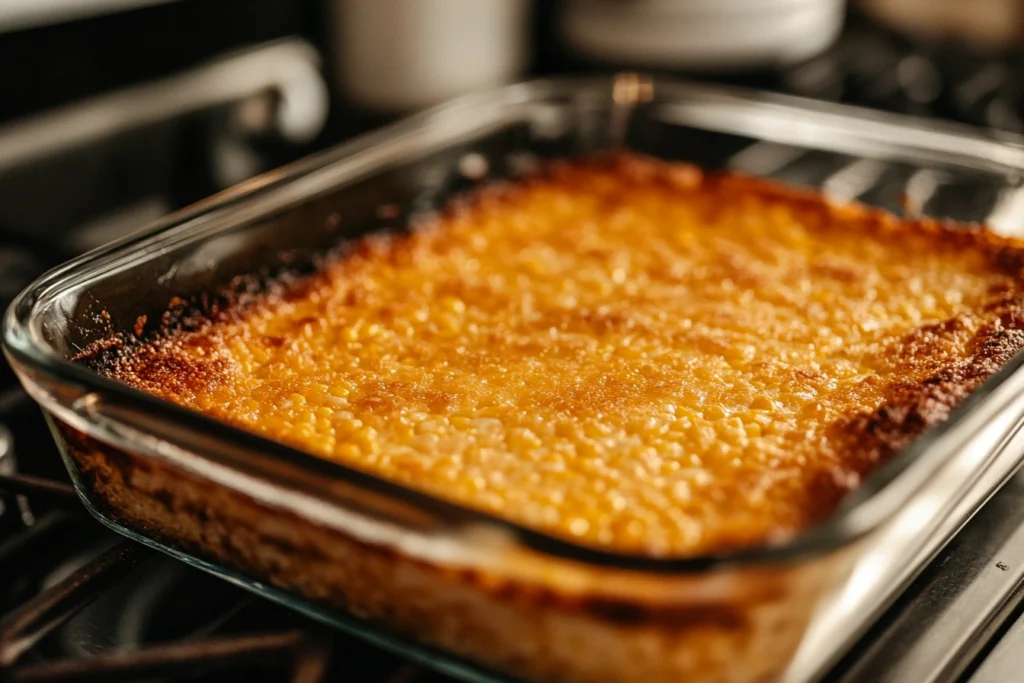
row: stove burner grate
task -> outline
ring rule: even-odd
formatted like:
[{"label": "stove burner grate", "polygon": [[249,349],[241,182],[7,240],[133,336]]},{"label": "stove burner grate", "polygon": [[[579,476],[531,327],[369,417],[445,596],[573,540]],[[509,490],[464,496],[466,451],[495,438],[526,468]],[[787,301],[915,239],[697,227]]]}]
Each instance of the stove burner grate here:
[{"label": "stove burner grate", "polygon": [[[39,663],[23,661],[26,654],[44,638],[154,556],[155,552],[126,539],[120,542],[0,618],[0,680],[4,683],[55,683],[67,681],[102,681],[106,683],[186,677],[235,667],[259,664],[286,664],[290,683],[318,683],[326,678],[335,649],[333,633],[311,623],[275,631],[227,635],[213,634],[176,642],[147,645],[136,650],[107,652],[84,657],[67,657]],[[0,495],[9,501],[21,495],[34,504],[46,505],[50,511],[0,545],[0,567],[17,566],[21,557],[44,544],[75,515],[83,512],[71,485],[33,476],[0,474]],[[386,677],[386,683],[409,683],[421,677],[421,668],[403,662]]]}]

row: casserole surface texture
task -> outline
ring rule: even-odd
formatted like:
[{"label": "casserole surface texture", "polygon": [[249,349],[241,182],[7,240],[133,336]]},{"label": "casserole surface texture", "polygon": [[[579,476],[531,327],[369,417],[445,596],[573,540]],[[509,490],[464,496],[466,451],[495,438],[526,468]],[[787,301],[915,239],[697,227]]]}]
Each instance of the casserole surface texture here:
[{"label": "casserole surface texture", "polygon": [[975,227],[905,220],[857,205],[832,206],[819,195],[748,178],[703,173],[694,167],[618,154],[553,164],[528,179],[485,187],[404,234],[368,237],[326,261],[316,275],[272,284],[200,315],[169,313],[154,333],[130,335],[85,352],[84,361],[120,382],[290,445],[586,545],[658,556],[691,556],[783,541],[826,515],[875,468],[947,414],[1024,345],[1020,279],[1024,246]]}]

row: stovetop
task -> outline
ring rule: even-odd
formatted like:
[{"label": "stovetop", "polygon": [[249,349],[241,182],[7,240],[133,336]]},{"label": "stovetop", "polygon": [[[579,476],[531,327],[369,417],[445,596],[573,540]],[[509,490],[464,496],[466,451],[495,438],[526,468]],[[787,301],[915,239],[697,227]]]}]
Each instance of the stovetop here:
[{"label": "stovetop", "polygon": [[[397,683],[450,679],[259,599],[238,588],[113,535],[87,516],[75,498],[42,416],[0,360],[0,681],[302,681],[346,680]],[[945,682],[996,683],[1019,680],[1018,663],[1024,648],[1024,473],[1011,480],[956,537],[830,676],[833,681]],[[798,94],[981,125],[998,135],[1024,131],[1024,55],[991,55],[941,44],[909,41],[854,17],[841,42],[822,56],[781,73],[749,77],[752,84]],[[37,274],[100,240],[81,229],[6,230],[0,225],[0,309]],[[161,196],[157,209],[166,210],[218,188],[216,177]],[[333,143],[366,125],[342,119],[330,121],[314,145]],[[252,167],[283,161],[307,149],[296,145],[284,154],[271,154]],[[106,229],[95,234],[117,234],[107,213]],[[549,66],[542,60],[537,73],[565,69]],[[6,177],[0,173],[0,205]],[[15,459],[19,476],[11,479]]]}]

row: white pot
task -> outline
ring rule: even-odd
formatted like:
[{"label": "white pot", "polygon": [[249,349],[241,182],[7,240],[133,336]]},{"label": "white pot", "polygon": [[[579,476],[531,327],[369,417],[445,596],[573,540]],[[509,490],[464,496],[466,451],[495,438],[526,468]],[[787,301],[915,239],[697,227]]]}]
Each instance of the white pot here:
[{"label": "white pot", "polygon": [[581,54],[600,61],[661,68],[712,69],[753,68],[789,64],[817,54],[834,42],[843,25],[845,0],[631,0],[567,0],[560,20],[562,33],[570,47]]},{"label": "white pot", "polygon": [[425,107],[473,90],[494,87],[518,78],[526,65],[529,0],[334,0],[334,17],[338,70],[342,88],[351,102],[377,110],[398,111]]}]

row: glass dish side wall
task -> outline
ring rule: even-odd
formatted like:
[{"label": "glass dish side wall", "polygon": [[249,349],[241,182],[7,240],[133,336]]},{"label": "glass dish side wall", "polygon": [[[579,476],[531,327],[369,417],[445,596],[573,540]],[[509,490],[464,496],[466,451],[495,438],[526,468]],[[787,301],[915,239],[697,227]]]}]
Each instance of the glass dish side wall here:
[{"label": "glass dish side wall", "polygon": [[[821,592],[849,554],[838,552],[900,505],[975,432],[1008,403],[1010,369],[993,383],[981,411],[977,401],[925,443],[886,476],[884,507],[870,489],[832,524],[788,548],[676,563],[594,555],[341,468],[325,471],[311,458],[138,394],[61,361],[95,340],[134,325],[141,315],[156,321],[171,298],[209,292],[240,274],[310,267],[312,257],[345,237],[399,227],[406,218],[438,207],[453,194],[476,185],[482,161],[492,178],[528,170],[543,158],[572,155],[614,146],[818,186],[840,196],[878,192],[877,204],[901,203],[894,195],[924,173],[931,192],[917,192],[920,209],[941,215],[946,204],[969,220],[1015,201],[1007,170],[1024,167],[1019,150],[941,130],[907,130],[887,120],[874,121],[757,95],[623,78],[612,83],[571,81],[520,86],[453,105],[254,182],[251,188],[166,222],[161,232],[129,240],[50,274],[15,304],[6,321],[7,350],[29,391],[53,414],[68,461],[85,498],[114,523],[301,595],[351,610],[493,668],[512,669],[533,677],[575,680],[703,679],[746,681],[780,672]],[[423,594],[458,595],[448,605],[425,605],[410,615],[412,595],[393,593],[359,604],[361,571],[392,576],[371,548],[426,572],[416,580]],[[651,631],[630,626],[638,650],[618,648],[631,659],[615,659],[612,647],[596,648],[588,666],[578,652],[583,633],[597,644],[625,638],[623,619],[640,614]],[[333,534],[282,559],[265,540],[281,537],[282,530],[303,534]],[[521,648],[483,627],[496,611],[521,625]],[[221,538],[188,536],[212,518],[223,520]],[[421,628],[441,612],[454,622],[440,635]],[[225,543],[236,534],[250,534],[249,557]],[[958,491],[944,491],[936,515],[956,504]],[[316,575],[345,562],[353,569],[347,577]],[[988,454],[976,450],[970,455],[982,469]],[[196,501],[221,501],[216,509],[196,508]],[[337,557],[323,550],[333,544],[348,551]],[[603,607],[580,614],[581,603]]]}]

